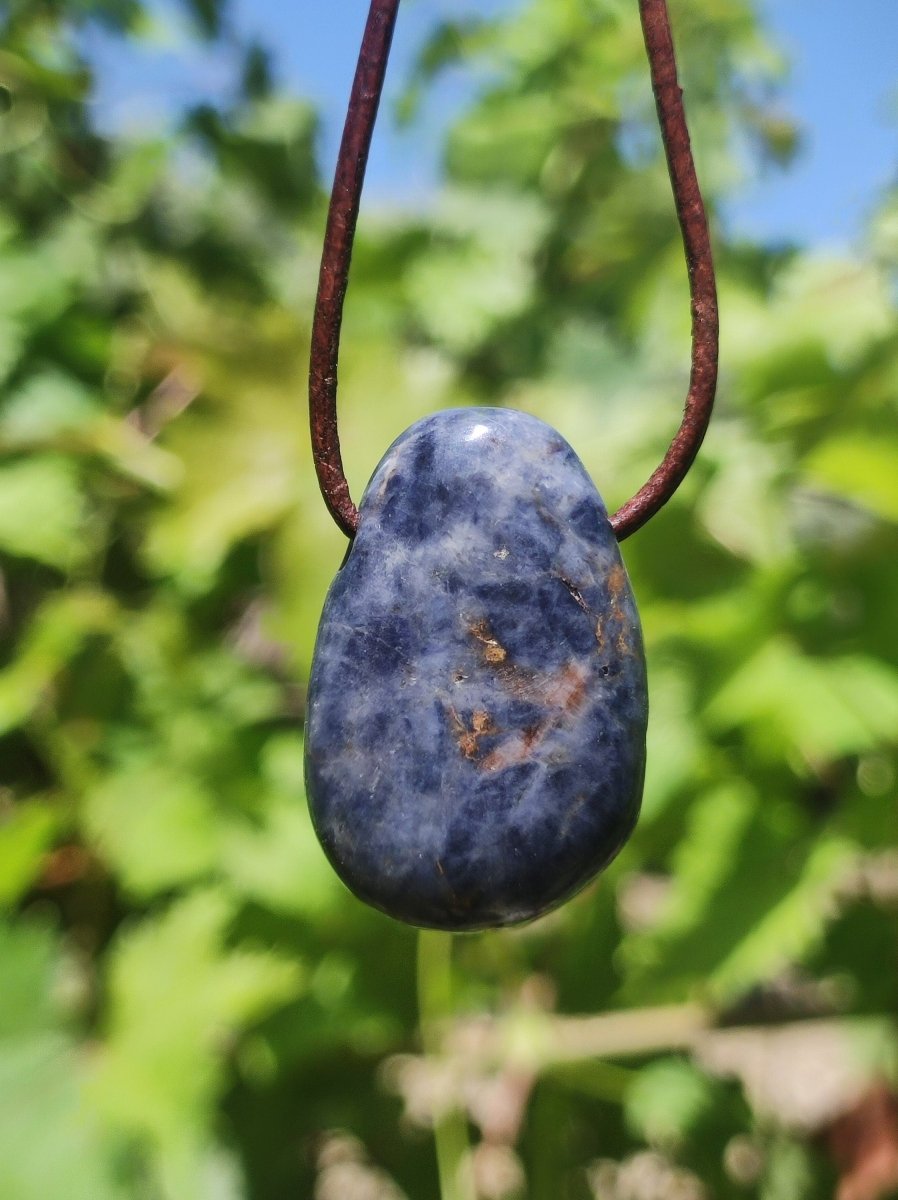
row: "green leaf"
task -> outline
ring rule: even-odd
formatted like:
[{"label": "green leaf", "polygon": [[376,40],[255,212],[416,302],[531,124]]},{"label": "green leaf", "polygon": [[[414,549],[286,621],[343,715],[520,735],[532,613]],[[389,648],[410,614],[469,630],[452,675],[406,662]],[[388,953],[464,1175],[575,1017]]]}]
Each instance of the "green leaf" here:
[{"label": "green leaf", "polygon": [[96,848],[127,889],[138,897],[144,898],[209,874],[217,863],[221,833],[214,801],[200,781],[162,761],[143,761],[121,767],[88,792],[84,802],[84,825]]},{"label": "green leaf", "polygon": [[159,140],[120,145],[117,158],[107,178],[96,185],[83,202],[83,208],[91,217],[105,224],[123,223],[134,219],[141,213],[153,191],[158,186],[166,161],[169,146]]},{"label": "green leaf", "polygon": [[703,491],[699,506],[700,517],[704,525],[715,539],[733,553],[760,565],[769,566],[783,561],[792,549],[785,500],[785,482],[787,467],[785,456],[755,442],[747,429],[719,422],[708,450],[716,468],[714,478]]},{"label": "green leaf", "polygon": [[742,937],[734,937],[732,949],[717,966],[709,982],[716,993],[727,996],[737,995],[763,980],[771,978],[791,964],[800,961],[823,940],[826,922],[836,913],[837,886],[854,858],[854,846],[839,837],[822,837],[805,850],[796,879],[792,870],[784,871],[786,886],[780,898],[773,901],[764,913],[759,913],[752,927],[741,930]]},{"label": "green leaf", "polygon": [[872,512],[891,521],[898,521],[898,441],[879,436],[846,433],[820,444],[805,461],[805,469],[812,482],[834,491],[867,508]]},{"label": "green leaf", "polygon": [[711,702],[706,713],[712,726],[726,730],[741,726],[763,757],[774,759],[797,748],[809,763],[828,762],[850,753],[858,753],[895,740],[898,729],[898,673],[884,663],[858,655],[827,659],[805,656],[786,638],[775,637],[764,644],[725,684]]},{"label": "green leaf", "polygon": [[304,795],[299,793],[290,801],[278,800],[267,807],[263,826],[234,825],[225,833],[222,864],[232,885],[239,893],[271,909],[297,916],[317,918],[331,910],[346,897],[314,834]]},{"label": "green leaf", "polygon": [[19,359],[24,348],[25,330],[20,322],[4,315],[0,315],[0,381],[5,381],[12,371]]},{"label": "green leaf", "polygon": [[814,1178],[808,1148],[783,1134],[776,1134],[768,1149],[766,1167],[760,1189],[760,1200],[811,1200],[812,1196],[818,1195],[814,1186]]},{"label": "green leaf", "polygon": [[305,795],[302,740],[298,736],[284,734],[269,738],[263,754],[262,771],[266,790],[260,821],[229,824],[223,839],[222,864],[231,885],[242,895],[273,910],[313,920],[322,917],[345,901],[346,892],[326,858],[312,827]]},{"label": "green leaf", "polygon": [[34,559],[68,572],[88,557],[92,549],[86,526],[86,506],[75,465],[67,459],[46,455],[0,465],[0,549],[8,554]]},{"label": "green leaf", "polygon": [[845,259],[810,254],[795,257],[777,274],[771,295],[755,295],[752,300],[744,291],[732,319],[727,324],[726,359],[738,368],[748,382],[762,384],[765,391],[771,387],[779,369],[779,386],[795,376],[796,368],[804,376],[809,368],[821,379],[821,364],[829,373],[854,366],[871,347],[887,336],[895,320],[884,274],[873,265]]},{"label": "green leaf", "polygon": [[173,431],[167,446],[183,463],[182,483],[172,502],[156,517],[145,550],[147,560],[155,572],[176,574],[183,585],[198,592],[208,587],[221,563],[235,542],[279,523],[299,500],[301,469],[298,419],[285,428],[284,407],[294,401],[279,388],[277,392],[255,385],[252,405],[247,406],[242,391],[232,397],[234,402],[220,408],[217,420],[185,420],[180,429]]},{"label": "green leaf", "polygon": [[44,371],[32,376],[7,399],[0,410],[0,438],[5,445],[14,447],[78,433],[94,423],[103,411],[96,396],[74,379],[58,371]]},{"label": "green leaf", "polygon": [[445,198],[439,214],[439,227],[447,236],[414,264],[407,277],[408,293],[420,323],[438,341],[461,353],[476,346],[498,322],[517,315],[530,299],[535,277],[533,263],[534,250],[546,226],[545,214],[538,204],[509,194],[468,194],[459,192]]},{"label": "green leaf", "polygon": [[649,678],[649,710],[651,715],[647,735],[647,762],[641,821],[650,822],[662,814],[680,790],[691,786],[703,773],[707,750],[703,749],[699,728],[694,719],[690,691],[680,672],[673,668],[662,666],[651,671]]},{"label": "green leaf", "polygon": [[689,825],[675,853],[673,888],[657,925],[646,933],[630,935],[623,943],[622,956],[627,968],[629,990],[665,997],[686,995],[698,984],[718,1000],[729,1000],[802,959],[821,942],[827,919],[833,914],[836,888],[854,854],[852,844],[832,835],[815,840],[800,836],[781,805],[763,801],[749,786],[733,784],[708,793],[690,810]]},{"label": "green leaf", "polygon": [[0,1040],[29,1037],[57,1029],[58,1015],[52,1000],[52,988],[56,963],[56,941],[45,926],[34,923],[15,922],[0,917],[0,961],[3,965],[3,1003],[0,1007]]},{"label": "green leaf", "polygon": [[56,1002],[60,970],[57,941],[47,928],[32,923],[0,921],[0,960],[3,976],[0,1010],[0,1195],[11,1200],[43,1200],[57,1196],[72,1200],[125,1200],[115,1181],[114,1158],[98,1123],[83,1101],[84,1063],[70,1037],[62,1029],[62,1015]]},{"label": "green leaf", "polygon": [[18,1042],[0,1042],[0,1194],[14,1200],[46,1200],[50,1197],[63,1197],[67,1200],[124,1200],[128,1193],[119,1185],[115,1148],[110,1144],[83,1099],[83,1065],[73,1045],[63,1034],[53,1033]]},{"label": "green leaf", "polygon": [[635,1134],[651,1144],[673,1148],[683,1140],[712,1104],[711,1086],[706,1077],[687,1061],[677,1058],[662,1058],[639,1071],[626,1093],[624,1108],[626,1121]]},{"label": "green leaf", "polygon": [[87,456],[94,455],[105,459],[118,471],[152,487],[169,488],[180,482],[182,471],[177,460],[150,441],[127,421],[106,411],[100,397],[73,378],[60,372],[42,371],[29,378],[20,388],[9,396],[0,412],[0,443],[10,450],[55,449]]},{"label": "green leaf", "polygon": [[28,888],[40,872],[45,853],[52,842],[59,826],[58,814],[46,804],[38,801],[20,802],[5,810],[0,807],[0,907],[14,904]]},{"label": "green leaf", "polygon": [[106,631],[110,628],[116,609],[113,601],[101,592],[81,589],[49,597],[38,611],[20,644],[18,655],[0,674],[0,733],[15,727],[27,719],[39,703],[56,676],[77,652],[90,634]]},{"label": "green leaf", "polygon": [[227,1049],[244,1027],[297,995],[303,982],[298,964],[265,951],[226,945],[227,928],[233,913],[233,903],[219,891],[199,891],[122,933],[109,960],[107,1038],[101,1053],[93,1091],[94,1099],[109,1125],[149,1139],[176,1157],[204,1138],[212,1117],[212,1106],[223,1084]]},{"label": "green leaf", "polygon": [[73,291],[91,273],[96,248],[95,231],[90,221],[80,214],[74,213],[55,222],[50,234],[38,240],[27,238],[3,250],[0,260],[0,313],[32,327],[44,327],[62,314],[71,300]]},{"label": "green leaf", "polygon": [[692,807],[688,831],[676,849],[675,872],[679,886],[659,931],[660,936],[671,939],[700,926],[711,907],[714,898],[726,885],[756,811],[757,798],[750,788],[728,785],[711,791]]}]

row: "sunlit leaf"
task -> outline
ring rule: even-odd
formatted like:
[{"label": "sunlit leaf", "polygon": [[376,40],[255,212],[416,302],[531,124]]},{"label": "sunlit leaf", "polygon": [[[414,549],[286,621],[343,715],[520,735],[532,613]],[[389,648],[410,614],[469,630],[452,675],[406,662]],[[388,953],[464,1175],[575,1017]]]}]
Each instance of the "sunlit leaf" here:
[{"label": "sunlit leaf", "polygon": [[179,772],[163,761],[148,761],[120,768],[87,794],[84,812],[85,829],[97,850],[129,890],[142,898],[208,874],[218,861],[220,835],[214,802],[199,780]]},{"label": "sunlit leaf", "polygon": [[119,1187],[113,1148],[96,1119],[83,1103],[84,1065],[70,1036],[65,1031],[54,993],[59,970],[58,945],[49,931],[41,926],[0,922],[0,961],[3,973],[3,1000],[0,1004],[0,1194],[19,1200],[45,1200],[50,1196],[65,1196],[77,1200],[125,1200],[126,1193]]},{"label": "sunlit leaf", "polygon": [[71,1042],[61,1033],[53,1033],[10,1044],[0,1040],[0,1192],[18,1200],[45,1200],[50,1196],[64,1196],[69,1200],[124,1200],[129,1194],[120,1184],[114,1148],[84,1103],[82,1065]]},{"label": "sunlit leaf", "polygon": [[102,593],[84,589],[62,593],[47,599],[34,618],[21,642],[17,656],[0,674],[0,733],[9,729],[26,719],[40,701],[58,673],[81,647],[86,637],[93,633],[106,631],[110,628],[115,611],[114,601]]},{"label": "sunlit leaf", "polygon": [[34,559],[65,570],[71,570],[90,553],[86,524],[87,510],[76,468],[65,458],[46,456],[0,464],[0,548],[7,553]]},{"label": "sunlit leaf", "polygon": [[815,842],[795,837],[779,812],[745,786],[733,786],[706,794],[691,810],[688,829],[675,854],[673,889],[655,928],[632,936],[624,942],[623,954],[631,972],[631,986],[659,988],[659,995],[678,995],[698,987],[720,997],[732,997],[798,961],[818,945],[827,919],[833,914],[837,886],[850,861],[853,847],[835,836]]},{"label": "sunlit leaf", "polygon": [[898,440],[856,434],[849,436],[842,436],[823,443],[814,450],[805,465],[809,477],[814,483],[831,489],[868,508],[873,512],[892,521],[898,521]]},{"label": "sunlit leaf", "polygon": [[0,808],[0,906],[9,905],[17,900],[37,876],[42,864],[45,852],[49,847],[58,828],[59,816],[48,805],[34,801],[16,804],[4,811]]},{"label": "sunlit leaf", "polygon": [[659,1060],[640,1071],[627,1092],[624,1108],[627,1121],[638,1134],[651,1144],[675,1147],[708,1109],[713,1100],[708,1080],[694,1067],[685,1060],[671,1058]]},{"label": "sunlit leaf", "polygon": [[0,1040],[29,1037],[55,1031],[59,1016],[53,1001],[52,991],[56,966],[57,944],[52,934],[46,927],[36,924],[15,923],[0,917],[0,960],[3,964],[4,978],[4,1002],[0,1009]]},{"label": "sunlit leaf", "polygon": [[263,821],[254,825],[232,825],[225,833],[222,862],[231,882],[240,893],[275,910],[312,918],[326,913],[342,901],[345,895],[313,832],[304,791],[302,745],[298,738],[283,736],[270,741],[266,749],[264,770],[275,790],[265,807]]},{"label": "sunlit leaf", "polygon": [[772,751],[782,754],[796,747],[809,761],[824,761],[875,747],[885,741],[894,740],[898,724],[898,673],[885,664],[858,656],[835,658],[810,658],[784,639],[773,639],[760,648],[715,696],[709,707],[709,718],[714,725],[727,730],[744,724],[748,738],[758,745],[759,752],[765,755]]},{"label": "sunlit leaf", "polygon": [[159,1143],[175,1155],[203,1138],[210,1118],[210,1105],[222,1085],[226,1049],[243,1027],[295,996],[302,982],[298,964],[261,949],[226,946],[226,930],[234,908],[222,893],[198,890],[160,914],[123,933],[110,959],[107,1035],[94,1082],[94,1098],[109,1124]]}]

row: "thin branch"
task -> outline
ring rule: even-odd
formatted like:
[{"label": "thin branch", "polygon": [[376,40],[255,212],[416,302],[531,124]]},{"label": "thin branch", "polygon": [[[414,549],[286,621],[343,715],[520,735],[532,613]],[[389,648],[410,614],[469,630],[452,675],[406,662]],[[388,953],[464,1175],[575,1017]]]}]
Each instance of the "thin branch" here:
[{"label": "thin branch", "polygon": [[[420,930],[418,936],[417,983],[420,1027],[423,1047],[427,1054],[435,1055],[440,1047],[440,1023],[451,1017],[453,1008],[452,965],[453,935],[438,931]],[[470,1173],[470,1152],[466,1117],[462,1105],[453,1104],[446,1110],[434,1116],[434,1135],[441,1200],[476,1200],[476,1191]]]}]

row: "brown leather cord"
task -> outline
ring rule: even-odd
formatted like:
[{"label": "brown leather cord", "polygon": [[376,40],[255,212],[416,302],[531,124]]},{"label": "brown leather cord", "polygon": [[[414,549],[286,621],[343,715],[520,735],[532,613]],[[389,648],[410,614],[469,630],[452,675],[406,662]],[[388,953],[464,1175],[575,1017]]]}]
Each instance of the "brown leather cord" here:
[{"label": "brown leather cord", "polygon": [[[715,275],[706,213],[695,169],[680,88],[666,0],[638,0],[652,82],[688,269],[692,319],[692,353],[690,382],[682,422],[660,465],[640,490],[609,519],[619,541],[639,529],[671,498],[691,467],[705,435],[712,412],[717,380],[719,327]],[[358,525],[358,511],[351,498],[342,463],[337,422],[337,369],[342,312],[367,160],[400,0],[372,0],[352,89],[329,209],[313,325],[310,370],[310,414],[313,454],[320,487],[328,509],[343,532],[352,538]]]},{"label": "brown leather cord", "polygon": [[372,0],[351,92],[329,208],[313,324],[310,365],[310,415],[313,455],[322,495],[337,525],[351,538],[358,526],[358,511],[351,498],[342,462],[337,421],[337,369],[342,316],[353,243],[369,150],[388,61],[399,0]]}]

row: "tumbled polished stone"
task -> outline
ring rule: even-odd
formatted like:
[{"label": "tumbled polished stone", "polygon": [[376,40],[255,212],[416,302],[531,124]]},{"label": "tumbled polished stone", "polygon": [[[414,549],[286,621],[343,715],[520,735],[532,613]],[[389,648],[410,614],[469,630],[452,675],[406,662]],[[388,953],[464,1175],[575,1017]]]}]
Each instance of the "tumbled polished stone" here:
[{"label": "tumbled polished stone", "polygon": [[305,774],[313,822],[323,847],[340,876],[357,896],[397,918],[421,926],[460,930],[510,924],[536,917],[574,894],[615,856],[637,821],[644,774],[647,697],[641,633],[629,583],[601,498],[570,445],[544,422],[518,411],[482,408],[443,411],[419,421],[396,440],[378,466],[361,501],[358,533],[327,597],[315,651],[308,701]]}]

